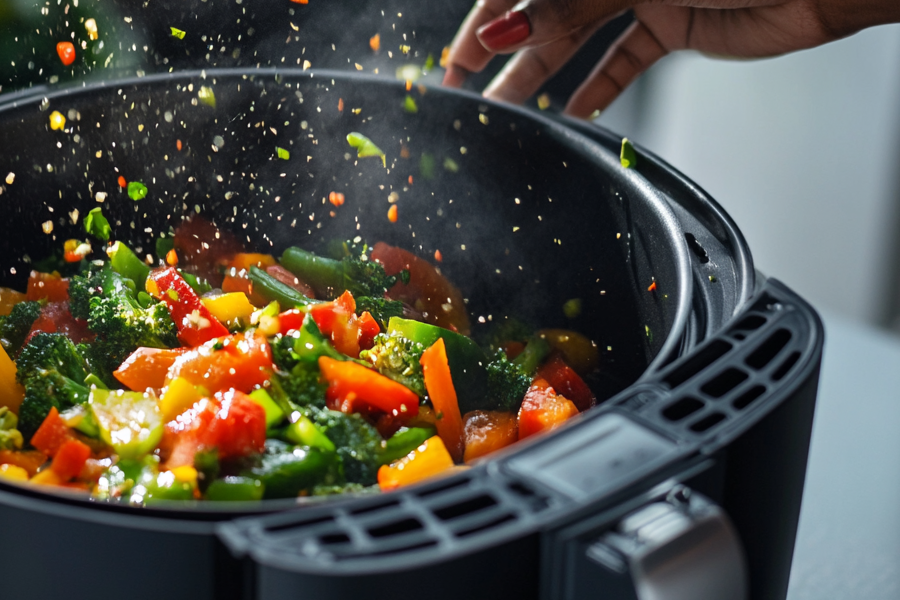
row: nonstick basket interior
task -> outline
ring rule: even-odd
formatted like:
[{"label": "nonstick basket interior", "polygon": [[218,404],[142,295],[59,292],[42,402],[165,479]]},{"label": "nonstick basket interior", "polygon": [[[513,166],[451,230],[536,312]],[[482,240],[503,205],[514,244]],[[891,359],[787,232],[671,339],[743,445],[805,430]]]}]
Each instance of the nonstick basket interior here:
[{"label": "nonstick basket interior", "polygon": [[[559,124],[515,108],[498,106],[466,92],[413,86],[376,77],[324,71],[222,70],[164,75],[101,83],[8,101],[0,107],[0,217],[6,239],[0,284],[22,289],[34,262],[60,250],[65,239],[85,238],[82,217],[100,205],[113,226],[113,236],[155,260],[155,239],[197,213],[238,235],[249,250],[277,254],[291,244],[316,251],[332,240],[386,241],[431,259],[439,249],[441,271],[463,291],[476,339],[504,317],[516,317],[541,327],[559,327],[582,332],[598,345],[602,367],[589,381],[598,398],[606,399],[636,381],[654,360],[676,346],[690,309],[690,274],[685,243],[669,208],[640,175],[621,166],[617,156]],[[386,157],[359,158],[346,139],[350,132],[363,133],[385,152]],[[135,202],[118,183],[119,177],[147,185],[147,196]],[[50,114],[57,110],[66,117],[65,131],[50,129]],[[573,298],[581,301],[580,314],[566,316],[562,306]],[[344,205],[335,207],[326,199],[332,191],[345,194]],[[397,206],[397,222],[387,219],[390,206]]]}]

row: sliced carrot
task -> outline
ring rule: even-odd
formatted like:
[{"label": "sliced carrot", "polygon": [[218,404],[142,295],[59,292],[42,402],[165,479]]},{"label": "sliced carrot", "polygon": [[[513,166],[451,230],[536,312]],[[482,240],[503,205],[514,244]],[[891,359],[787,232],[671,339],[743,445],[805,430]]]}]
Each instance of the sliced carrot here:
[{"label": "sliced carrot", "polygon": [[452,379],[443,338],[439,338],[434,344],[424,351],[420,360],[423,369],[424,381],[427,391],[438,417],[436,423],[437,431],[454,460],[458,462],[463,459],[464,447],[463,426],[457,396]]},{"label": "sliced carrot", "polygon": [[394,463],[380,467],[377,476],[380,488],[385,491],[392,490],[402,486],[413,484],[443,472],[453,469],[454,463],[442,439],[437,435],[426,440],[418,448]]},{"label": "sliced carrot", "polygon": [[0,450],[0,464],[8,464],[17,466],[26,470],[29,476],[34,476],[38,471],[47,461],[47,456],[39,451],[24,451]]},{"label": "sliced carrot", "polygon": [[91,450],[89,446],[73,438],[66,441],[60,446],[54,457],[51,465],[51,469],[64,480],[69,480],[78,476],[84,467],[87,460],[91,454]]},{"label": "sliced carrot", "polygon": [[47,456],[53,457],[62,445],[67,441],[73,438],[73,435],[66,423],[60,416],[56,407],[52,407],[49,413],[30,440],[30,444]]}]

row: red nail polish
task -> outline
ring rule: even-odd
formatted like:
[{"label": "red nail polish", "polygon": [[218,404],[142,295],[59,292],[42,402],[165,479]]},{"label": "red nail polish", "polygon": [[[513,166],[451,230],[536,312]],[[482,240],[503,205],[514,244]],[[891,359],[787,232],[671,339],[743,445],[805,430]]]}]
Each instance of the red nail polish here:
[{"label": "red nail polish", "polygon": [[531,33],[531,26],[527,15],[521,11],[508,12],[485,25],[477,31],[477,35],[484,46],[490,51],[500,51],[520,43],[527,39]]}]

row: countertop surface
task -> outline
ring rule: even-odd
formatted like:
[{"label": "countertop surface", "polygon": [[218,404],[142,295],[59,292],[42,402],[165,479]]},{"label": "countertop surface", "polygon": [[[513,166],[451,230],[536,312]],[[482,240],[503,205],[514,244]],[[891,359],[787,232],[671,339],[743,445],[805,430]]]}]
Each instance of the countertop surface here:
[{"label": "countertop surface", "polygon": [[900,600],[900,338],[825,313],[826,343],[810,451],[810,455],[788,596],[788,600]]}]

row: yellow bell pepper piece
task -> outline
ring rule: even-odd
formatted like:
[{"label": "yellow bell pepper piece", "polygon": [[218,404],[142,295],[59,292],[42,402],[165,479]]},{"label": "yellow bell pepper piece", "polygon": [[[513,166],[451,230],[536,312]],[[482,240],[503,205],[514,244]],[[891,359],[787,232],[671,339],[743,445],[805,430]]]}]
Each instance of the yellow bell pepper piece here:
[{"label": "yellow bell pepper piece", "polygon": [[15,305],[26,300],[26,295],[10,288],[0,287],[0,315],[4,316],[9,315]]},{"label": "yellow bell pepper piece", "polygon": [[453,469],[454,464],[450,454],[442,439],[438,436],[433,436],[406,456],[391,464],[381,466],[377,474],[377,479],[381,490],[386,491],[413,484],[433,476]]},{"label": "yellow bell pepper piece", "polygon": [[6,406],[13,412],[18,414],[19,407],[24,397],[24,389],[16,380],[16,375],[17,371],[15,363],[9,357],[4,348],[0,347],[0,407]]},{"label": "yellow bell pepper piece", "polygon": [[28,473],[24,468],[10,464],[2,464],[0,467],[0,478],[16,481],[28,481],[29,478]]},{"label": "yellow bell pepper piece", "polygon": [[237,319],[244,323],[248,323],[251,315],[256,309],[251,303],[246,295],[242,292],[233,292],[224,294],[210,298],[202,298],[201,300],[208,310],[222,323],[228,323]]},{"label": "yellow bell pepper piece", "polygon": [[187,379],[179,377],[169,383],[167,387],[163,393],[159,403],[159,407],[162,414],[164,422],[168,422],[174,419],[202,399],[201,395]]},{"label": "yellow bell pepper piece", "polygon": [[178,483],[187,483],[196,486],[197,482],[198,474],[197,470],[193,467],[188,465],[184,465],[171,469],[171,472]]}]

